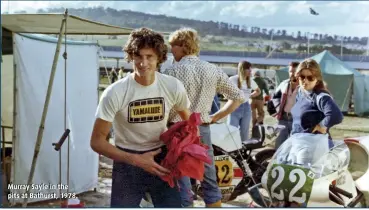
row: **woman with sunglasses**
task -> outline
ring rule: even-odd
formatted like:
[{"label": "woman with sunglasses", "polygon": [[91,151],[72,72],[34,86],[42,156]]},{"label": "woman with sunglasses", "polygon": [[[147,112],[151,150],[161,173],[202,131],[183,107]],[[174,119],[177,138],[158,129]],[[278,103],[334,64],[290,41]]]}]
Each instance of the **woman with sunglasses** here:
[{"label": "woman with sunglasses", "polygon": [[249,140],[249,129],[252,115],[251,108],[249,100],[250,98],[258,96],[261,92],[258,86],[255,81],[251,77],[251,63],[245,61],[241,61],[238,65],[238,74],[233,76],[229,78],[230,81],[243,91],[244,95],[245,95],[246,101],[242,104],[234,111],[230,115],[228,118],[227,123],[228,124],[239,128],[240,132],[241,140],[244,142]]},{"label": "woman with sunglasses", "polygon": [[[330,93],[327,89],[324,83],[321,70],[319,65],[314,59],[307,59],[298,65],[295,75],[299,82],[299,87],[295,103],[291,110],[291,113],[293,118],[293,122],[291,134],[300,133],[317,133],[324,134],[329,133],[330,128],[342,122],[343,118],[343,114],[335,102]],[[314,119],[322,119],[318,124],[304,123],[307,122],[314,122]],[[329,147],[333,147],[332,137],[329,135]]]}]

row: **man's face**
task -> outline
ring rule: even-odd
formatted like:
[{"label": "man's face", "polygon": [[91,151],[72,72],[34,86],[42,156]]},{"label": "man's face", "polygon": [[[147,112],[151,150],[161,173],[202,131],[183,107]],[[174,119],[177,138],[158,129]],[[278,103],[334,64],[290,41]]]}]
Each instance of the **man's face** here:
[{"label": "man's face", "polygon": [[291,66],[289,66],[289,77],[291,81],[295,82],[296,81],[295,74],[296,68],[295,68]]},{"label": "man's face", "polygon": [[175,60],[175,61],[179,62],[182,58],[183,57],[184,57],[183,47],[181,46],[175,45],[171,45],[171,51]]},{"label": "man's face", "polygon": [[137,76],[144,77],[149,76],[154,74],[157,69],[158,63],[159,61],[158,56],[152,48],[143,48],[139,51],[138,55],[134,55],[133,57],[134,65],[134,72],[139,75]]}]

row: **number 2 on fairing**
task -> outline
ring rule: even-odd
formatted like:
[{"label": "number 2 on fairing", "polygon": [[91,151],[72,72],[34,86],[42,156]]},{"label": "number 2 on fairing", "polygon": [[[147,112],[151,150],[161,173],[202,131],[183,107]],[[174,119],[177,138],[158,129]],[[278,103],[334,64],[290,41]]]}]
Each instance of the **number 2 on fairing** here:
[{"label": "number 2 on fairing", "polygon": [[[305,185],[306,181],[307,180],[306,175],[303,170],[299,169],[293,169],[289,174],[288,179],[291,183],[295,183],[296,182],[298,177],[299,177],[299,179],[297,183],[292,189],[289,194],[288,200],[291,202],[295,202],[302,203],[306,202],[306,193],[302,193],[302,194],[301,198],[294,195]],[[285,171],[283,167],[279,166],[276,167],[272,169],[272,174],[271,174],[273,179],[277,178],[271,187],[271,194],[272,198],[275,198],[279,200],[284,200],[284,193],[282,189],[279,190],[279,192],[275,192],[275,191],[283,181],[285,177]]]},{"label": "number 2 on fairing", "polygon": [[233,167],[232,163],[229,159],[229,157],[227,157],[223,159],[223,155],[222,157],[217,157],[218,159],[219,160],[215,159],[215,167],[216,171],[217,181],[219,187],[226,187],[231,185],[232,183],[233,178],[234,174],[233,171]]}]

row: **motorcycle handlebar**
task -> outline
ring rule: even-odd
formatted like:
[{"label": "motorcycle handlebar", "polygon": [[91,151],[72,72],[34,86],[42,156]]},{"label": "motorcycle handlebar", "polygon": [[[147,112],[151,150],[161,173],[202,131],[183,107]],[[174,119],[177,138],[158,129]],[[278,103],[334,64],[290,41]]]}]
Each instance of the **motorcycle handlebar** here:
[{"label": "motorcycle handlebar", "polygon": [[353,197],[352,193],[346,191],[336,186],[331,184],[329,187],[329,190],[335,193],[337,193],[345,196],[351,199],[352,197],[353,199]]}]

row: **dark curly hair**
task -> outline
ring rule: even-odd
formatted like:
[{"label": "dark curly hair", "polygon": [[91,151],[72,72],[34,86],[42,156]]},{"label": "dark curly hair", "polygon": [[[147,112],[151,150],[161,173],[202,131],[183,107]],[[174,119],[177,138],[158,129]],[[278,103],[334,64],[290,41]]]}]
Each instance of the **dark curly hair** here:
[{"label": "dark curly hair", "polygon": [[129,63],[130,62],[133,61],[133,56],[135,55],[139,55],[139,51],[144,48],[152,48],[156,53],[158,57],[158,66],[167,60],[168,47],[165,43],[164,38],[161,34],[147,28],[140,28],[132,31],[123,49],[123,51],[126,53],[125,57]]}]

